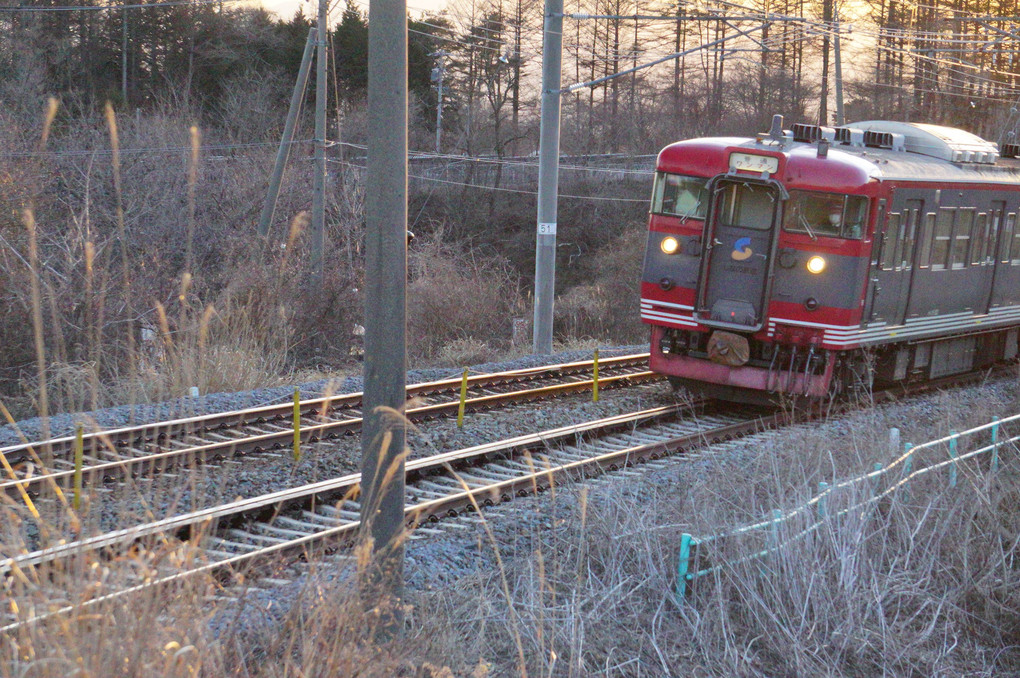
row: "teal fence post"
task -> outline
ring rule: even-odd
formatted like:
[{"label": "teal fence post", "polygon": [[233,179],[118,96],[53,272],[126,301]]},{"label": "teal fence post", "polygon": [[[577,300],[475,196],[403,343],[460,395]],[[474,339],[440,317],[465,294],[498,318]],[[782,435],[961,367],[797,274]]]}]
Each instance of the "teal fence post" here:
[{"label": "teal fence post", "polygon": [[773,545],[773,549],[778,549],[780,545],[779,534],[779,526],[782,520],[782,512],[778,509],[774,509],[772,512],[772,517],[771,530]]},{"label": "teal fence post", "polygon": [[818,518],[825,518],[827,510],[828,491],[829,485],[827,482],[821,481],[818,483],[819,499],[817,507]]},{"label": "teal fence post", "polygon": [[688,533],[682,533],[677,569],[676,595],[678,601],[682,602],[691,594],[695,573],[691,571],[691,563],[694,562],[695,550],[698,540]]},{"label": "teal fence post", "polygon": [[903,470],[902,474],[904,478],[910,476],[912,472],[912,461],[913,457],[911,451],[914,446],[910,443],[904,443],[904,453],[906,456],[903,466]]},{"label": "teal fence post", "polygon": [[956,432],[951,432],[951,436],[949,447],[949,455],[952,460],[955,460],[950,464],[949,471],[949,485],[951,488],[955,488],[957,483],[957,465],[955,461],[957,457],[957,444],[958,440]]},{"label": "teal fence post", "polygon": [[[882,479],[881,475],[876,475],[873,481],[872,486],[872,491],[873,495],[877,495]],[[883,466],[880,462],[875,462],[873,466],[873,472],[879,473],[883,470]]]},{"label": "teal fence post", "polygon": [[991,467],[992,474],[997,473],[999,464],[998,451],[998,437],[1000,425],[998,416],[993,419],[993,425],[991,429],[992,454]]}]

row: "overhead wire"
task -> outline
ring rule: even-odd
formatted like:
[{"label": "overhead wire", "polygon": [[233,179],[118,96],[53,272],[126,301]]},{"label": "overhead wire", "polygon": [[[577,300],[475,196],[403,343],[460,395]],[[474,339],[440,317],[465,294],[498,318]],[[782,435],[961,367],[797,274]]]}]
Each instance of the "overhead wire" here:
[{"label": "overhead wire", "polygon": [[[473,184],[409,173],[408,178],[454,186],[499,192],[537,196],[539,191],[524,189],[517,189],[484,185],[480,184]],[[562,199],[576,199],[617,202],[646,203],[647,199],[613,197],[601,196],[590,196],[561,193],[558,197]],[[333,164],[342,164],[350,168],[365,172],[365,167],[350,162],[333,160]]]},{"label": "overhead wire", "polygon": [[20,6],[0,5],[0,12],[21,13],[34,13],[80,11],[94,11],[142,9],[183,6],[203,6],[242,2],[245,0],[165,0],[149,3],[114,5],[103,5],[47,6]]},{"label": "overhead wire", "polygon": [[[25,158],[46,158],[104,156],[112,155],[112,149],[91,149],[89,150],[61,150],[14,152],[0,152],[0,158],[8,159]],[[117,150],[122,155],[190,153],[194,150],[192,146],[166,146],[164,147],[122,147]],[[247,142],[243,143],[215,144],[205,144],[198,147],[199,152],[212,152],[277,146],[279,142]],[[313,143],[315,139],[297,139],[290,141],[291,145],[308,144]]]}]

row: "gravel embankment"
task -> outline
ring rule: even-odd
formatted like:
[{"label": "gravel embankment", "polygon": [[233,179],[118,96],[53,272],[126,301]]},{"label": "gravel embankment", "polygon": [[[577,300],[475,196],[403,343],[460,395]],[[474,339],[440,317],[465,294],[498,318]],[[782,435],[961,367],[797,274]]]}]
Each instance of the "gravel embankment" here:
[{"label": "gravel embankment", "polygon": [[[192,474],[171,473],[122,488],[104,499],[101,505],[85,511],[86,531],[112,530],[137,521],[139,515],[169,516],[240,498],[249,498],[359,471],[361,452],[360,435],[303,446],[301,462],[294,463],[289,450],[251,455],[222,465],[209,465]],[[464,429],[458,429],[454,420],[435,420],[412,428],[408,438],[412,459],[524,434],[556,428],[583,421],[616,415],[640,407],[651,407],[672,401],[671,390],[662,383],[625,391],[603,390],[599,403],[592,403],[590,395],[579,395],[555,400],[555,404],[537,403],[468,416]],[[226,411],[252,405],[279,402],[292,397],[292,387],[243,393],[210,395],[190,403],[194,412]],[[166,418],[180,414],[180,402],[144,406],[148,409],[115,408],[87,414],[106,427],[122,426],[132,421],[143,421],[142,414]],[[531,356],[513,361],[473,366],[472,373],[503,371],[583,360],[591,356],[584,351],[546,356]],[[419,370],[408,373],[409,384],[433,381],[460,374],[462,370]],[[51,418],[55,435],[62,426],[70,428],[81,415],[62,415]],[[326,381],[302,386],[303,394],[312,398],[327,388]],[[643,347],[628,347],[602,351],[603,356],[637,354]],[[31,523],[25,522],[20,538],[33,545],[37,536]],[[346,380],[342,390],[350,392],[361,390],[361,378]],[[39,421],[20,422],[26,432],[34,430]]]},{"label": "gravel embankment", "polygon": [[[707,475],[743,466],[790,446],[822,454],[832,464],[830,480],[845,479],[869,470],[874,454],[861,446],[878,446],[891,425],[903,429],[903,441],[922,442],[974,424],[974,418],[1015,415],[1020,397],[1017,380],[1004,378],[982,386],[931,394],[849,414],[827,422],[811,424],[725,444],[659,469],[639,469],[640,477],[618,474],[591,483],[586,499],[591,507],[603,502],[619,502],[621,495],[638,507],[644,497],[681,492]],[[485,526],[471,515],[430,526],[439,532],[407,542],[406,581],[411,593],[439,590],[467,577],[485,578],[498,569],[493,549],[498,547],[504,561],[530,558],[552,532],[572,529],[577,510],[578,492],[562,487],[553,501],[548,493],[487,510]],[[256,455],[200,473],[198,479],[183,483],[184,474],[143,483],[87,515],[88,530],[121,525],[139,514],[143,503],[158,517],[238,497],[248,497],[357,471],[361,453],[358,435],[306,447],[301,462],[294,463],[287,452]],[[599,404],[584,395],[470,415],[462,430],[450,419],[423,422],[407,437],[413,458],[674,402],[670,386],[660,383],[632,389],[603,391]],[[252,630],[271,628],[306,591],[332,585],[347,586],[349,570],[338,566],[319,566],[313,579],[303,574],[285,586],[248,591],[243,608],[214,617],[214,629],[225,622]],[[293,391],[287,387],[240,394],[220,394],[186,401],[193,411],[205,412],[285,400]],[[588,354],[572,353],[474,367],[474,372],[488,372],[584,359]],[[125,408],[94,414],[106,426],[126,425],[133,414]],[[431,381],[460,374],[460,370],[429,370],[409,373],[409,382]],[[156,417],[176,416],[181,403],[148,406]],[[310,396],[322,392],[324,382],[302,385],[302,392]],[[340,390],[360,391],[360,380],[348,379]],[[676,523],[694,522],[693,516],[675,516]],[[620,349],[617,354],[639,352],[643,347]],[[71,427],[75,417],[68,417],[62,424]],[[733,497],[735,505],[750,498]],[[143,420],[137,407],[134,421]]]},{"label": "gravel embankment", "polygon": [[[158,403],[147,403],[119,406],[91,412],[58,414],[48,417],[49,432],[55,437],[71,435],[80,421],[88,428],[110,429],[205,414],[225,412],[266,405],[288,402],[293,396],[293,385],[241,392],[208,394]],[[571,351],[549,355],[530,355],[507,361],[486,363],[470,367],[472,374],[506,371],[592,359],[591,351]],[[348,377],[341,379],[325,379],[298,384],[303,398],[312,398],[331,393],[348,393],[362,391],[362,377]],[[9,425],[0,426],[0,447],[21,442],[23,436],[29,440],[38,440],[42,434],[42,421],[37,417],[17,422],[16,428]],[[461,376],[462,368],[433,368],[410,370],[407,377],[407,384],[425,383]],[[647,345],[600,349],[600,356],[606,357],[647,352]]]},{"label": "gravel embankment", "polygon": [[[585,500],[590,508],[605,502],[620,504],[621,498],[638,508],[646,498],[683,493],[688,486],[704,481],[706,476],[745,466],[791,446],[819,453],[831,467],[830,481],[849,478],[871,470],[872,460],[886,458],[885,441],[890,427],[900,428],[903,441],[923,442],[969,426],[1017,413],[1020,402],[1020,384],[1009,378],[985,385],[947,393],[930,394],[853,413],[829,421],[798,426],[717,445],[689,457],[677,457],[665,468],[638,468],[589,481]],[[522,498],[485,510],[485,525],[476,517],[467,515],[428,526],[430,535],[407,542],[405,580],[411,596],[427,591],[438,592],[468,577],[488,578],[501,567],[494,554],[497,546],[504,564],[514,559],[531,559],[553,532],[575,531],[579,493],[576,487],[532,497]],[[349,585],[350,567],[343,565],[316,567],[314,578],[303,573],[286,586],[248,592],[242,624],[253,630],[270,627],[285,614],[302,591]],[[610,414],[609,408],[635,402],[650,407],[673,401],[669,387],[663,384],[646,389],[643,395],[607,394],[608,400],[594,407],[589,403],[570,407],[537,405],[534,417],[558,409],[578,420]],[[430,422],[421,438],[428,440],[443,440],[442,450],[458,446],[480,428],[501,425],[495,421],[482,425],[476,417],[469,432],[450,432],[448,422]],[[532,420],[519,410],[503,424],[511,436],[511,419]],[[534,420],[533,431],[552,427],[552,422]],[[675,516],[675,523],[695,522],[694,516]],[[732,497],[735,506],[753,500],[749,497]]]}]

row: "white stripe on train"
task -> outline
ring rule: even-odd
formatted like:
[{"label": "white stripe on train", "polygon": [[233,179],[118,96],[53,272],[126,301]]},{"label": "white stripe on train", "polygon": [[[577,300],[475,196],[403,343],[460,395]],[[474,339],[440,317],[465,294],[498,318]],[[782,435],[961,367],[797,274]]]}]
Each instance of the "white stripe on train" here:
[{"label": "white stripe on train", "polygon": [[[885,321],[867,327],[836,325],[781,318],[769,317],[767,333],[770,337],[775,335],[777,325],[788,325],[823,329],[823,343],[837,347],[874,344],[891,339],[911,339],[937,335],[945,332],[972,329],[982,326],[993,328],[1020,322],[1020,305],[993,309],[987,314],[978,316],[965,312],[922,318],[908,319],[904,325],[889,326]],[[694,310],[689,306],[641,299],[641,317],[648,320],[669,322],[689,327],[696,327],[700,324],[691,315],[683,315],[661,311],[656,307],[666,307],[684,310]]]}]

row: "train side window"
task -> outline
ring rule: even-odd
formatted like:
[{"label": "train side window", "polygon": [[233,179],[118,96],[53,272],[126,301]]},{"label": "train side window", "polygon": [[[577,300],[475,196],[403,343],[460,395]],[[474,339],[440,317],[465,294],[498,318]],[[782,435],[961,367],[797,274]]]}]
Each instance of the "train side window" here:
[{"label": "train side window", "polygon": [[977,265],[985,263],[986,247],[988,240],[987,234],[988,224],[987,213],[982,212],[977,215],[973,236],[971,250],[971,263]]},{"label": "train side window", "polygon": [[868,198],[861,196],[847,196],[842,222],[842,237],[850,239],[858,240],[862,238],[867,226],[868,206]]},{"label": "train side window", "polygon": [[878,206],[877,217],[875,223],[875,235],[872,250],[871,265],[876,268],[881,260],[881,251],[883,243],[883,227],[885,223],[886,203],[886,199],[879,199]]},{"label": "train side window", "polygon": [[1013,247],[1011,255],[1013,265],[1020,265],[1020,233],[1016,227],[1016,213],[1009,213],[1006,218],[1007,227],[1013,234],[1012,243],[1013,241]]},{"label": "train side window", "polygon": [[933,231],[936,217],[935,213],[926,213],[923,218],[922,230],[918,237],[921,249],[917,260],[919,268],[929,269],[929,260],[931,256]]},{"label": "train side window", "polygon": [[883,234],[883,240],[881,256],[881,266],[882,270],[893,270],[897,262],[897,245],[899,237],[901,214],[897,213],[890,213]]},{"label": "train side window", "polygon": [[951,254],[951,268],[958,269],[966,267],[968,263],[968,255],[970,247],[974,222],[975,208],[962,208],[957,211],[957,215]]},{"label": "train side window", "polygon": [[1011,213],[1006,218],[1002,230],[1002,234],[1000,242],[1000,259],[1001,263],[1010,263],[1010,249],[1013,241],[1015,222],[1015,214]]},{"label": "train side window", "polygon": [[955,208],[941,208],[937,211],[931,260],[931,270],[946,270],[952,237]]},{"label": "train side window", "polygon": [[910,270],[913,265],[913,260],[915,241],[919,222],[920,212],[919,208],[907,209],[903,232],[900,238],[901,243],[900,262],[903,270]]}]

